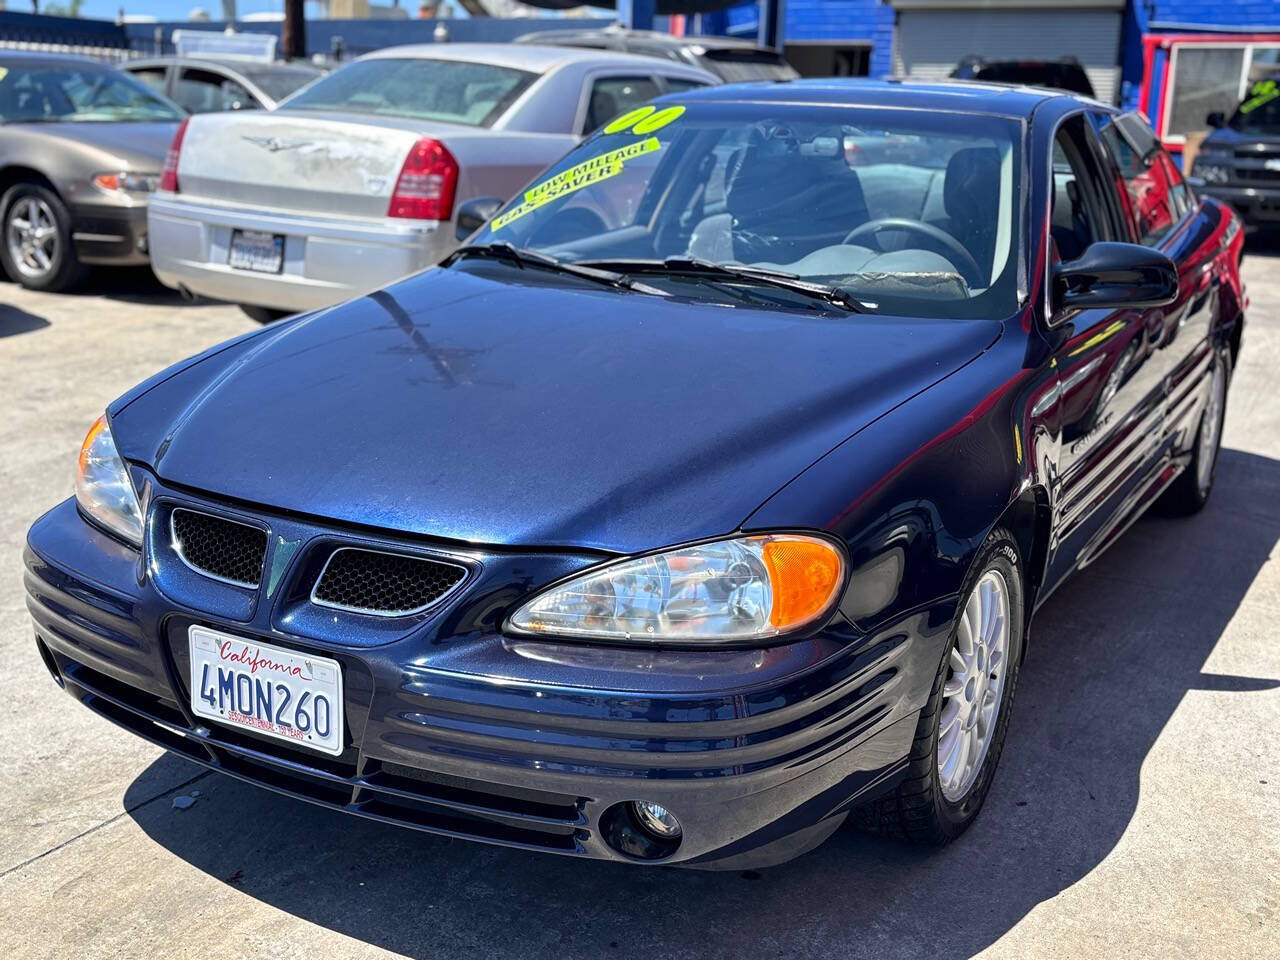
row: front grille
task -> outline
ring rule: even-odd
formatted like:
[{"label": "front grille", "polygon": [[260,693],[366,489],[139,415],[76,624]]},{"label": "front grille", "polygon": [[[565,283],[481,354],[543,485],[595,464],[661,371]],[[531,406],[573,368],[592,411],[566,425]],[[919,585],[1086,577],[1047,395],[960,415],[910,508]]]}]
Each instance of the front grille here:
[{"label": "front grille", "polygon": [[267,544],[267,533],[260,528],[199,512],[178,508],[170,515],[173,548],[187,565],[203,575],[240,586],[255,588],[260,584]]},{"label": "front grille", "polygon": [[1280,170],[1273,170],[1258,168],[1237,168],[1236,173],[1237,179],[1243,181],[1266,182],[1273,182],[1280,181]]},{"label": "front grille", "polygon": [[340,548],[331,555],[313,590],[312,599],[317,604],[352,611],[387,616],[402,616],[421,612],[444,597],[466,577],[467,569],[457,564],[430,559],[352,548]]}]

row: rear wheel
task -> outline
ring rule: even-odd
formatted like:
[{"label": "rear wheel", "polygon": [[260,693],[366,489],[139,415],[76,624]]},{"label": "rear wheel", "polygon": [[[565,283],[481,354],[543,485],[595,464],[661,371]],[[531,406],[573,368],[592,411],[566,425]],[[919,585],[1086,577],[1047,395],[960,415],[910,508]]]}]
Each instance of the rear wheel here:
[{"label": "rear wheel", "polygon": [[960,610],[927,703],[920,715],[905,777],[894,792],[860,809],[855,816],[863,827],[921,844],[942,845],[959,836],[976,818],[992,782],[1005,740],[1021,658],[1024,616],[1023,575],[1016,542],[1008,531],[999,528],[988,538],[969,577]]},{"label": "rear wheel", "polygon": [[56,292],[68,289],[81,280],[85,272],[74,252],[70,213],[55,192],[37,183],[20,183],[9,189],[1,199],[3,239],[0,243],[0,260],[9,277],[28,289]]},{"label": "rear wheel", "polygon": [[1170,513],[1189,515],[1200,511],[1208,501],[1215,478],[1226,406],[1226,397],[1231,365],[1230,353],[1220,348],[1215,354],[1210,379],[1210,389],[1193,444],[1191,461],[1160,499],[1160,506]]},{"label": "rear wheel", "polygon": [[245,315],[259,323],[264,324],[270,323],[289,315],[288,311],[265,307],[246,304],[240,304],[240,309]]}]

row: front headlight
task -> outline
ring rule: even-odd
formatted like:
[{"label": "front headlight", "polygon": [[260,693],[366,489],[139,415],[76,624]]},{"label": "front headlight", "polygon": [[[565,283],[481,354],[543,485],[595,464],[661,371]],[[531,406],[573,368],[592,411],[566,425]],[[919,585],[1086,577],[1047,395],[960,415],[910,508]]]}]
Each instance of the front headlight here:
[{"label": "front headlight", "polygon": [[104,416],[98,418],[88,432],[78,456],[75,478],[75,495],[81,510],[98,524],[135,546],[140,546],[142,539],[142,523],[139,503],[126,467],[116,448],[107,420]]},{"label": "front headlight", "polygon": [[830,614],[845,580],[845,562],[839,548],[822,538],[798,534],[772,534],[734,538],[685,547],[606,564],[552,587],[522,606],[508,621],[509,629],[521,633],[647,643],[707,643],[764,640],[811,625]]},{"label": "front headlight", "polygon": [[1206,182],[1220,184],[1228,182],[1230,178],[1230,171],[1228,167],[1205,163],[1198,159],[1194,165],[1194,173]]}]

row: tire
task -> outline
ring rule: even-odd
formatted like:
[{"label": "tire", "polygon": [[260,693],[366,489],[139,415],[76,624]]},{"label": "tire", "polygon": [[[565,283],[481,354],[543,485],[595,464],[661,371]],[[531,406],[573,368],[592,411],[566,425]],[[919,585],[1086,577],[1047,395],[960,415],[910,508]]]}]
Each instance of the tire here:
[{"label": "tire", "polygon": [[37,183],[24,182],[11,187],[0,200],[0,262],[11,279],[29,289],[50,292],[60,292],[71,288],[82,280],[86,272],[76,255],[73,244],[70,213],[55,192]]},{"label": "tire", "polygon": [[252,320],[265,325],[290,315],[290,312],[273,308],[244,304],[239,304],[241,311]]},{"label": "tire", "polygon": [[[992,783],[1006,737],[1020,667],[1023,639],[1025,594],[1023,569],[1016,542],[1009,531],[999,528],[992,533],[980,551],[960,595],[964,598],[933,682],[928,702],[920,715],[905,776],[893,792],[854,811],[855,824],[874,832],[928,846],[943,846],[961,835],[978,815]],[[1008,617],[1000,660],[1004,665],[1003,675],[986,665],[979,671],[971,666],[981,662],[965,619],[977,595],[989,596],[992,585],[1004,589],[1004,603],[994,605]],[[951,747],[971,729],[984,730],[980,722],[966,728],[967,716],[958,712],[961,705],[981,702],[997,676],[1000,681],[986,735],[973,763],[959,765],[960,771],[940,759],[944,751],[949,761],[956,756],[950,749],[940,752],[939,745]],[[966,636],[970,639],[970,682],[957,679],[953,651],[964,661],[962,649]]]},{"label": "tire", "polygon": [[[1225,348],[1217,348],[1211,375],[1211,394],[1202,413],[1193,444],[1191,461],[1160,498],[1159,505],[1164,513],[1177,515],[1192,515],[1202,510],[1212,493],[1221,441],[1222,427],[1226,408],[1227,390],[1231,375],[1231,356]],[[1206,438],[1206,430],[1213,432]]]}]

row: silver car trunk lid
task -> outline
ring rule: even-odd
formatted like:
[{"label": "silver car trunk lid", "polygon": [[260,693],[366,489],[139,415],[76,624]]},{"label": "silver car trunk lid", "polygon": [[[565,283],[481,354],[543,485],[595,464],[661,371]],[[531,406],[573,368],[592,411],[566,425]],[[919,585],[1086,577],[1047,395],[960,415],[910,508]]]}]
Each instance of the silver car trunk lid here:
[{"label": "silver car trunk lid", "polygon": [[208,199],[252,206],[341,216],[384,217],[404,160],[419,137],[430,134],[420,122],[415,128],[402,122],[379,123],[338,116],[265,112],[204,114],[192,117],[181,148],[178,174],[181,193],[196,199]]}]

